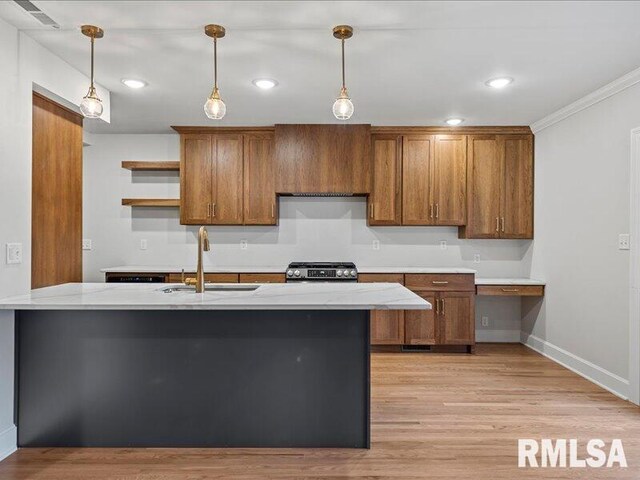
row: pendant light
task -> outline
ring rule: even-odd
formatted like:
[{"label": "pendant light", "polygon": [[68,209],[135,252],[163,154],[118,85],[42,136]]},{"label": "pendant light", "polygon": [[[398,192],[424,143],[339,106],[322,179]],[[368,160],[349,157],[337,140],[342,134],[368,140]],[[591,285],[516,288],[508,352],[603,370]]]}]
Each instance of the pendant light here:
[{"label": "pendant light", "polygon": [[91,39],[91,83],[87,95],[83,99],[80,105],[80,109],[85,118],[99,118],[103,112],[103,106],[102,102],[98,96],[94,84],[94,43],[96,38],[102,38],[104,35],[104,31],[99,27],[91,25],[81,25],[81,32],[83,34]]},{"label": "pendant light", "polygon": [[345,40],[352,37],[353,33],[353,28],[348,25],[338,25],[333,30],[333,36],[341,41],[342,61],[342,87],[339,95],[333,105],[333,113],[336,118],[340,120],[346,120],[350,119],[354,112],[354,106],[348,94],[345,81],[345,54],[344,52]]},{"label": "pendant light", "polygon": [[214,46],[214,86],[211,94],[208,98],[204,106],[204,111],[208,118],[216,120],[224,117],[226,113],[226,106],[220,97],[220,96],[217,84],[217,39],[225,36],[225,28],[219,25],[211,24],[205,26],[205,34],[208,36],[213,38]]}]

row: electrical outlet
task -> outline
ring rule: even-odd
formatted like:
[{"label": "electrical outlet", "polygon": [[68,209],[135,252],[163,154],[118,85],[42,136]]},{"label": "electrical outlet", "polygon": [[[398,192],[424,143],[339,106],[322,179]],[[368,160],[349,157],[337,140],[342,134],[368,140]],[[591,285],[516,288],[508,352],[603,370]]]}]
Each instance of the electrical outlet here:
[{"label": "electrical outlet", "polygon": [[147,240],[145,239],[141,239],[140,242],[140,250],[147,250],[147,245],[148,247]]},{"label": "electrical outlet", "polygon": [[473,263],[480,263],[480,254],[474,254],[473,261]]},{"label": "electrical outlet", "polygon": [[82,242],[82,250],[92,250],[92,240],[90,239],[83,239]]},{"label": "electrical outlet", "polygon": [[488,327],[489,325],[489,317],[487,316],[482,316],[481,319],[481,325],[484,327]]},{"label": "electrical outlet", "polygon": [[446,250],[447,248],[447,242],[443,240],[441,241],[440,242],[440,249],[442,250]]},{"label": "electrical outlet", "polygon": [[6,264],[22,264],[22,243],[6,243]]},{"label": "electrical outlet", "polygon": [[380,250],[380,244],[379,240],[373,240],[372,246],[373,250]]},{"label": "electrical outlet", "polygon": [[240,241],[240,249],[243,250],[247,250],[248,246],[248,241],[245,239]]},{"label": "electrical outlet", "polygon": [[629,250],[630,248],[630,238],[629,234],[619,234],[618,246],[619,250]]}]

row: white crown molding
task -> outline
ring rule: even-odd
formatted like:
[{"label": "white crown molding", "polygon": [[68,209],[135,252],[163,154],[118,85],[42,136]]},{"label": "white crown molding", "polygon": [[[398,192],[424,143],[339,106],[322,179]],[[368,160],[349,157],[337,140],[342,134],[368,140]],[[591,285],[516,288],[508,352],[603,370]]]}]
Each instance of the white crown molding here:
[{"label": "white crown molding", "polygon": [[640,82],[640,68],[638,68],[570,104],[535,122],[530,126],[534,134],[571,116],[636,84]]}]

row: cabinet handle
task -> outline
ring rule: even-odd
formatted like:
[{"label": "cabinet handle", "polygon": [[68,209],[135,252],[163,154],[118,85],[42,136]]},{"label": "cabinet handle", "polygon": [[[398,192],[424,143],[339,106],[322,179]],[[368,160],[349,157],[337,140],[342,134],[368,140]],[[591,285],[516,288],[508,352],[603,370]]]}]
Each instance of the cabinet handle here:
[{"label": "cabinet handle", "polygon": [[211,205],[210,201],[207,205],[207,218],[210,218],[211,216]]},{"label": "cabinet handle", "polygon": [[448,281],[438,281],[434,280],[433,282],[432,280],[432,284],[437,285],[445,285],[449,283]]},{"label": "cabinet handle", "polygon": [[520,290],[516,288],[510,288],[512,289],[506,288],[502,288],[502,291],[505,292],[517,292]]},{"label": "cabinet handle", "polygon": [[433,218],[433,204],[430,204],[429,207],[429,214],[430,218],[434,219]]},{"label": "cabinet handle", "polygon": [[496,217],[496,232],[499,232],[499,217]]},{"label": "cabinet handle", "polygon": [[370,205],[369,211],[370,209],[370,218],[374,219],[374,205],[372,202]]},{"label": "cabinet handle", "polygon": [[275,218],[275,204],[272,203],[271,208],[271,217],[274,218]]},{"label": "cabinet handle", "polygon": [[443,299],[441,299],[441,315],[445,315],[445,300]]},{"label": "cabinet handle", "polygon": [[501,217],[501,231],[504,232],[505,232],[505,221],[504,217]]},{"label": "cabinet handle", "polygon": [[437,202],[435,205],[435,213],[436,211],[435,216],[437,220],[439,217],[439,205]]},{"label": "cabinet handle", "polygon": [[215,213],[215,208],[216,204],[214,202],[212,205],[212,217],[216,218],[214,217],[216,216]]},{"label": "cabinet handle", "polygon": [[439,315],[439,301],[436,297],[435,302],[435,314],[438,315]]}]

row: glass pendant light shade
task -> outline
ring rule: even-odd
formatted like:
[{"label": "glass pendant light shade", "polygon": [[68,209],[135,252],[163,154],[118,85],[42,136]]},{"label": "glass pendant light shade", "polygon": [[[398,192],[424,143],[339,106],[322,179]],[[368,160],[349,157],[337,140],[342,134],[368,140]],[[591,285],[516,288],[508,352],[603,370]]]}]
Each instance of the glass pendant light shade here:
[{"label": "glass pendant light shade", "polygon": [[80,109],[82,114],[87,118],[98,118],[102,116],[103,110],[103,105],[101,101],[97,95],[94,88],[90,88],[87,94],[83,99],[80,105]]},{"label": "glass pendant light shade", "polygon": [[220,98],[218,89],[214,87],[214,90],[207,100],[204,106],[204,110],[207,117],[214,120],[221,119],[225,116],[226,112],[226,106],[224,102]]},{"label": "glass pendant light shade", "polygon": [[341,93],[336,100],[333,105],[333,113],[336,118],[340,120],[346,120],[350,119],[354,112],[354,106],[347,93],[346,89],[342,89]]}]

